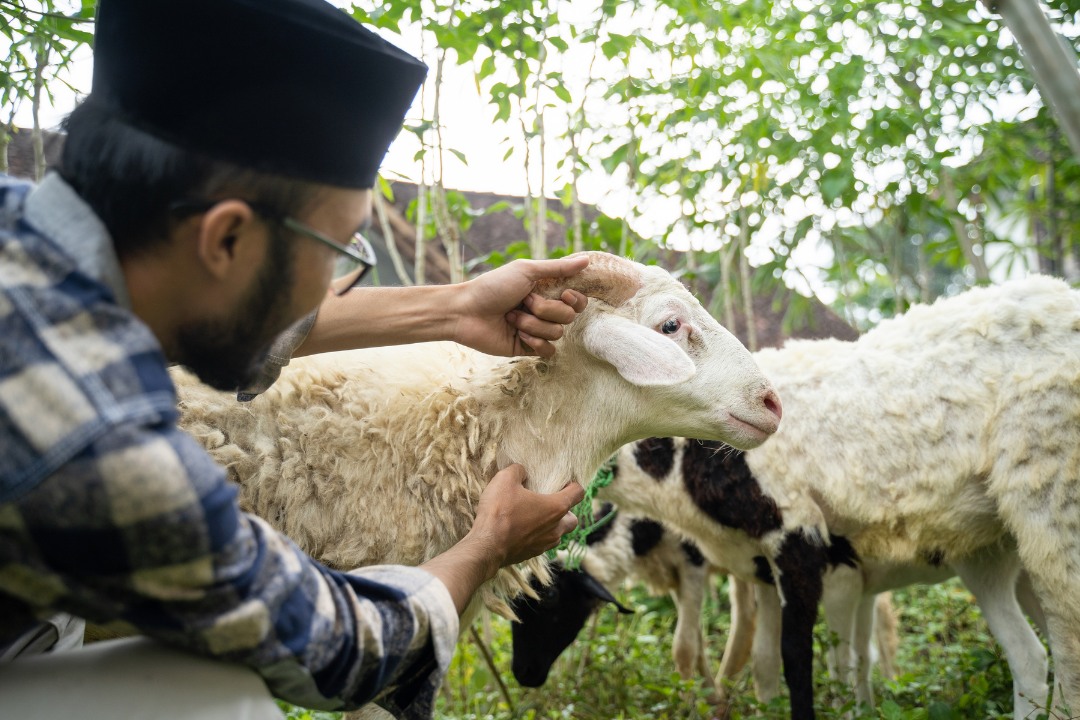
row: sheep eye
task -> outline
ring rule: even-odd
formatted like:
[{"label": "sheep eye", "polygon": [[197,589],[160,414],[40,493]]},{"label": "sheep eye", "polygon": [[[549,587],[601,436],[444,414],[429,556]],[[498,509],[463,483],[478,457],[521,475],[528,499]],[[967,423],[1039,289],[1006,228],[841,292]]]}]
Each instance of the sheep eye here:
[{"label": "sheep eye", "polygon": [[680,320],[672,318],[664,322],[661,328],[662,334],[673,334],[678,331],[681,326]]}]

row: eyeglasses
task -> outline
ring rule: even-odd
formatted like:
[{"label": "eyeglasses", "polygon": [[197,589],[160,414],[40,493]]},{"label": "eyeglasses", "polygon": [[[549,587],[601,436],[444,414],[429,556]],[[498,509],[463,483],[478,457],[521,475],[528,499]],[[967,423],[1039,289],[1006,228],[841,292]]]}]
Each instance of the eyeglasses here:
[{"label": "eyeglasses", "polygon": [[358,230],[346,246],[286,215],[280,221],[284,227],[296,233],[321,242],[339,252],[343,256],[338,258],[335,268],[334,278],[331,282],[330,289],[337,297],[344,294],[360,283],[377,261],[374,250],[369,241]]},{"label": "eyeglasses", "polygon": [[[335,295],[340,296],[357,286],[378,261],[371,243],[360,232],[356,232],[346,245],[334,240],[320,232],[266,205],[244,200],[257,214],[279,223],[292,232],[318,241],[332,248],[341,255],[335,266],[334,278],[331,282],[330,289]],[[170,210],[176,214],[199,213],[207,211],[221,201],[178,201],[170,205]]]}]

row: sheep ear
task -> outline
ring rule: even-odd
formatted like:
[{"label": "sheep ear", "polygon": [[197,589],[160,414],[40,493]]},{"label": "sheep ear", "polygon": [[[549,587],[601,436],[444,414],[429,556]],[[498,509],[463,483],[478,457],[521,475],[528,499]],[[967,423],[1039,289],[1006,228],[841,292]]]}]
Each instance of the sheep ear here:
[{"label": "sheep ear", "polygon": [[604,314],[594,319],[585,330],[583,337],[585,348],[593,355],[611,364],[626,381],[638,386],[666,386],[685,382],[695,374],[696,368],[689,356],[675,343],[654,331],[616,315]]},{"label": "sheep ear", "polygon": [[633,610],[626,607],[619,603],[606,587],[604,586],[590,574],[583,571],[583,586],[588,593],[599,600],[610,603],[615,605],[618,611],[623,614],[634,614]]}]

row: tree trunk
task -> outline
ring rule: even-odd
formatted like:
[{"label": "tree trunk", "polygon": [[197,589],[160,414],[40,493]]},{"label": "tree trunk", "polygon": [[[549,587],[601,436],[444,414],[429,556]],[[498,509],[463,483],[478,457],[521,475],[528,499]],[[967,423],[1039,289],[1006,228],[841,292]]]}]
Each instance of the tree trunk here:
[{"label": "tree trunk", "polygon": [[12,138],[7,125],[0,125],[0,173],[7,174],[9,170],[9,163],[8,150]]},{"label": "tree trunk", "polygon": [[449,213],[444,182],[444,159],[445,149],[442,134],[440,112],[442,77],[447,52],[444,48],[439,57],[436,68],[435,93],[433,116],[433,123],[436,133],[436,154],[438,165],[438,176],[432,191],[432,210],[436,228],[448,258],[451,284],[461,282],[464,278],[464,272],[459,229]]},{"label": "tree trunk", "polygon": [[620,228],[620,237],[619,256],[628,257],[630,253],[629,224],[628,219],[631,213],[634,203],[636,176],[635,170],[637,161],[636,144],[636,134],[629,141],[626,160],[628,168],[628,197],[626,209],[623,216]]},{"label": "tree trunk", "polygon": [[578,180],[580,165],[580,157],[577,150],[576,133],[571,136],[571,149],[573,166],[571,170],[571,211],[572,233],[572,252],[580,252],[584,251],[583,230],[583,212],[578,190]]},{"label": "tree trunk", "polygon": [[413,281],[409,276],[397,247],[397,242],[386,211],[384,198],[377,188],[373,193],[373,202],[387,249],[396,273],[402,285],[407,286],[413,285]]},{"label": "tree trunk", "polygon": [[521,125],[523,137],[525,141],[525,154],[524,163],[526,186],[526,195],[523,202],[523,219],[531,257],[535,259],[543,259],[542,250],[538,247],[537,236],[537,227],[539,223],[535,213],[537,209],[534,200],[535,196],[533,190],[532,179],[530,170],[531,162],[531,146],[530,135],[525,119],[525,109],[523,100],[519,96],[518,103],[519,121]]},{"label": "tree trunk", "polygon": [[546,164],[546,148],[544,107],[541,95],[543,71],[547,55],[546,37],[550,15],[550,11],[545,17],[541,36],[540,49],[534,89],[534,105],[536,116],[536,133],[539,139],[539,169],[540,175],[539,190],[537,198],[536,227],[534,233],[534,242],[531,254],[533,258],[544,259],[548,257],[547,227]]},{"label": "tree trunk", "polygon": [[737,329],[735,324],[734,301],[732,294],[732,265],[739,246],[736,242],[730,242],[718,250],[718,259],[720,267],[720,297],[725,326],[732,334],[737,334]]},{"label": "tree trunk", "polygon": [[943,192],[952,227],[965,258],[974,271],[977,284],[988,284],[990,280],[989,273],[981,247],[976,248],[976,244],[969,235],[966,224],[961,218],[958,207],[958,198],[949,173],[943,170],[941,174],[941,188]]},{"label": "tree trunk", "polygon": [[33,173],[35,181],[40,181],[45,174],[46,166],[40,117],[41,99],[44,87],[44,71],[48,64],[49,52],[48,47],[42,40],[42,47],[35,52],[35,61],[32,102],[32,117],[33,121],[32,138],[34,165]]},{"label": "tree trunk", "polygon": [[[1064,276],[1064,257],[1065,253],[1064,242],[1060,229],[1058,219],[1056,180],[1055,164],[1052,155],[1047,159],[1045,177],[1046,181],[1045,192],[1046,226],[1048,237],[1048,247],[1051,254],[1053,274],[1059,276]],[[1056,143],[1056,138],[1052,138],[1050,145],[1052,149]]]},{"label": "tree trunk", "polygon": [[426,246],[427,202],[428,188],[426,184],[422,182],[418,185],[416,221],[416,229],[414,267],[414,277],[416,285],[424,285],[426,281]]},{"label": "tree trunk", "polygon": [[749,228],[747,211],[743,207],[739,211],[739,250],[738,257],[743,306],[747,325],[747,348],[754,353],[758,348],[755,317],[753,305],[753,294],[750,270],[746,253],[749,245]]},{"label": "tree trunk", "polygon": [[698,296],[698,271],[699,267],[697,261],[696,252],[691,245],[683,254],[683,258],[684,264],[688,272],[688,278],[687,283],[692,294]]}]

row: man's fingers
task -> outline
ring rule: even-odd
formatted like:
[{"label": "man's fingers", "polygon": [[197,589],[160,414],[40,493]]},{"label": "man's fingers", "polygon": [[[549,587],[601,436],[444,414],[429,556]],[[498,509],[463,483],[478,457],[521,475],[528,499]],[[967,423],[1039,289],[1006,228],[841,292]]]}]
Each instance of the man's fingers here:
[{"label": "man's fingers", "polygon": [[526,274],[535,281],[544,278],[560,278],[573,276],[585,268],[589,263],[589,257],[585,255],[547,260],[536,260],[526,261]]},{"label": "man's fingers", "polygon": [[588,297],[578,291],[570,289],[565,289],[561,296],[562,301],[573,308],[577,314],[584,311],[588,304]]},{"label": "man's fingers", "polygon": [[560,538],[564,535],[574,530],[578,525],[578,518],[571,512],[567,512],[560,521],[558,527],[558,533]]},{"label": "man's fingers", "polygon": [[548,358],[554,357],[556,349],[554,345],[543,339],[533,336],[522,330],[518,330],[517,333],[520,340],[525,345],[537,355],[541,357]]},{"label": "man's fingers", "polygon": [[508,480],[523,486],[527,478],[527,475],[523,466],[520,464],[515,463],[508,466],[502,470],[500,474],[504,475]]},{"label": "man's fingers", "polygon": [[[526,310],[538,319],[552,323],[567,324],[575,319],[579,310],[572,304],[566,302],[562,299],[552,299],[533,293],[523,299],[522,304]],[[564,295],[574,291],[564,291]]]},{"label": "man's fingers", "polygon": [[573,481],[568,484],[556,494],[568,503],[567,507],[572,508],[580,502],[584,497],[584,488],[578,483]]},{"label": "man's fingers", "polygon": [[560,339],[566,332],[562,324],[544,321],[527,313],[519,313],[512,317],[508,316],[508,320],[518,331],[522,331],[533,337],[551,341]]}]

